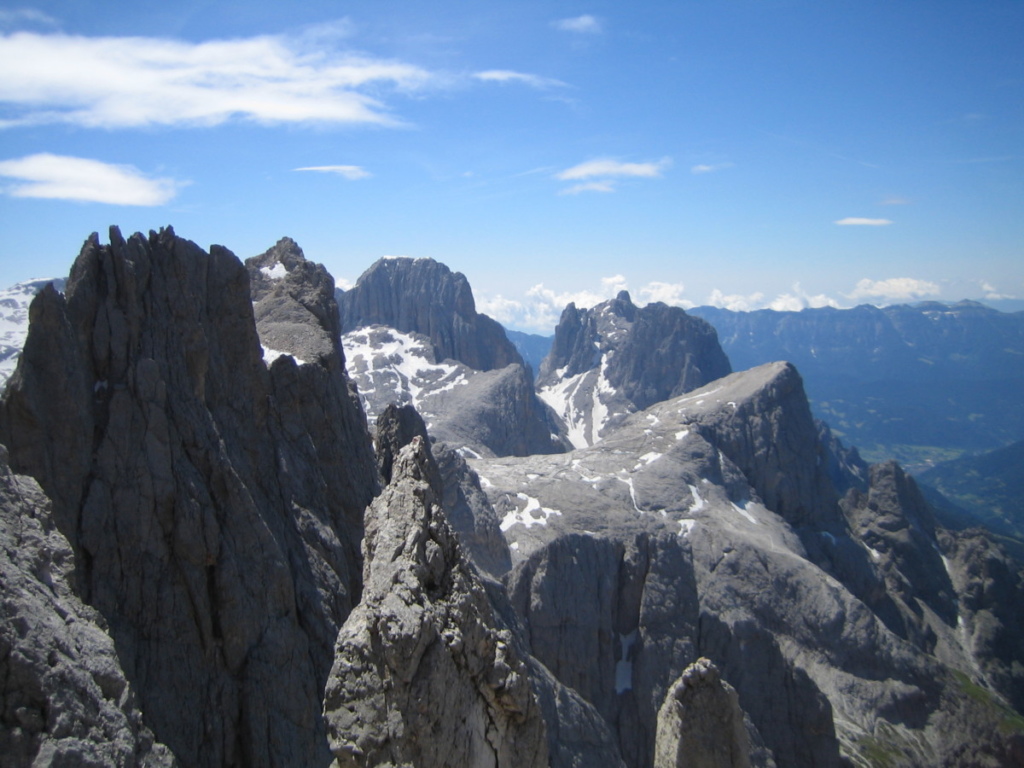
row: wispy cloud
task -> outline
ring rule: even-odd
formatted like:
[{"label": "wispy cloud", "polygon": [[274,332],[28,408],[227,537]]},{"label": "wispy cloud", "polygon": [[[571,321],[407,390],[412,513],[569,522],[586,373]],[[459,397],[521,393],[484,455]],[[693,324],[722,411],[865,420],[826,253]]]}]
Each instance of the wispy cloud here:
[{"label": "wispy cloud", "polygon": [[626,178],[653,178],[660,177],[663,171],[671,165],[671,159],[666,157],[656,162],[634,163],[623,162],[609,158],[601,158],[590,160],[556,173],[555,178],[561,181],[580,181],[580,183],[561,190],[559,194],[578,194],[582,192],[600,192],[607,193],[615,191],[617,181]]},{"label": "wispy cloud", "polygon": [[906,277],[900,277],[874,281],[866,278],[859,281],[851,293],[845,294],[847,298],[854,300],[885,301],[902,301],[915,300],[940,294],[940,287],[934,282]]},{"label": "wispy cloud", "polygon": [[519,83],[541,89],[556,87],[565,87],[566,83],[556,79],[509,70],[488,70],[475,73],[471,76],[481,81],[503,83]]},{"label": "wispy cloud", "polygon": [[371,177],[372,174],[359,166],[351,165],[326,165],[324,166],[316,166],[296,168],[293,171],[308,172],[316,172],[336,174],[350,180],[357,180]]},{"label": "wispy cloud", "polygon": [[586,14],[577,17],[567,18],[554,21],[552,24],[555,28],[565,31],[586,34],[598,34],[603,31],[603,27],[600,21],[592,15]]},{"label": "wispy cloud", "polygon": [[558,173],[555,177],[560,180],[579,180],[598,177],[645,177],[649,178],[661,176],[662,171],[668,168],[671,164],[670,158],[663,158],[657,162],[635,163],[623,162],[608,158],[600,158],[581,163]]},{"label": "wispy cloud", "polygon": [[698,164],[691,167],[691,173],[696,175],[717,172],[717,171],[733,167],[733,163],[729,162],[724,163],[714,164]]},{"label": "wispy cloud", "polygon": [[4,192],[13,197],[54,199],[136,206],[158,206],[169,202],[184,183],[173,179],[148,177],[133,166],[108,164],[97,160],[43,153],[0,162],[0,176],[16,180]]},{"label": "wispy cloud", "polygon": [[558,191],[560,195],[574,195],[586,192],[610,193],[615,191],[615,183],[611,180],[605,180],[601,181],[585,182]]},{"label": "wispy cloud", "polygon": [[57,23],[56,19],[34,8],[18,8],[16,9],[0,9],[0,28],[8,28],[26,25],[39,25],[49,27],[55,27]]},{"label": "wispy cloud", "polygon": [[387,89],[416,91],[435,81],[433,73],[403,62],[335,52],[331,46],[318,47],[309,37],[264,36],[197,43],[142,37],[92,37],[21,32],[0,37],[0,100],[8,117],[0,122],[0,127],[53,123],[64,123],[93,128],[120,128],[159,125],[213,126],[236,118],[265,123],[400,124],[380,99]]},{"label": "wispy cloud", "polygon": [[834,223],[841,226],[885,226],[890,225],[893,223],[890,219],[880,218],[847,217],[836,221]]}]

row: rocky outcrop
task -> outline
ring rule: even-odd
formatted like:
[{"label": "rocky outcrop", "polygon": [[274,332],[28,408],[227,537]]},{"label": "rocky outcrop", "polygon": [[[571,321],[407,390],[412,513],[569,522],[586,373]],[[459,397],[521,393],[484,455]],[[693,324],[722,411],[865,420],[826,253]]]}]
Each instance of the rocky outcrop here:
[{"label": "rocky outcrop", "polygon": [[80,601],[72,589],[74,557],[66,538],[54,527],[50,502],[33,479],[10,473],[5,449],[0,445],[0,665],[0,754],[4,765],[19,768],[34,765],[115,765],[127,768],[177,765],[171,752],[156,740],[143,722],[134,691],[125,676],[101,615]]},{"label": "rocky outcrop", "polygon": [[360,276],[354,287],[338,294],[342,327],[346,333],[367,326],[382,325],[407,333],[418,333],[430,338],[437,360],[452,359],[480,371],[503,368],[511,364],[526,365],[498,322],[477,312],[469,283],[465,276],[432,259],[402,258],[379,259]]},{"label": "rocky outcrop", "polygon": [[425,441],[418,436],[398,454],[391,483],[367,511],[363,598],[339,633],[332,672],[326,690],[324,711],[328,724],[331,749],[339,766],[377,766],[414,765],[424,768],[459,765],[476,766],[547,766],[547,745],[541,711],[530,684],[528,667],[516,652],[512,634],[498,626],[480,581],[462,554],[456,538],[444,518],[437,493],[428,481],[429,454]]},{"label": "rocky outcrop", "polygon": [[268,362],[281,353],[292,355],[300,362],[311,362],[336,356],[343,363],[340,347],[340,329],[334,279],[322,265],[306,260],[302,251],[294,241],[285,237],[261,255],[246,260],[257,328]]},{"label": "rocky outcrop", "polygon": [[147,725],[187,766],[326,764],[330,758],[320,704],[338,630],[359,596],[362,513],[377,489],[377,474],[365,421],[337,358],[327,355],[302,366],[286,355],[265,366],[255,324],[248,272],[232,253],[216,245],[207,253],[167,229],[126,239],[113,227],[108,246],[92,235],[72,268],[65,297],[47,288],[33,302],[26,346],[0,406],[0,437],[9,446],[12,469],[35,477],[53,501],[54,519],[75,553],[77,593],[106,619],[126,676],[135,691]]},{"label": "rocky outcrop", "polygon": [[683,394],[728,374],[731,368],[712,327],[701,319],[687,315],[684,310],[657,302],[638,309],[624,290],[615,298],[589,309],[578,309],[572,303],[563,311],[550,352],[541,365],[536,384],[542,399],[567,422],[570,437],[575,447],[590,446],[630,414],[657,402]]},{"label": "rocky outcrop", "polygon": [[[870,466],[870,483],[864,492],[853,490],[844,498],[843,508],[854,529],[885,576],[889,595],[898,599],[904,609],[914,614],[921,614],[920,600],[948,624],[956,625],[958,613],[954,589],[936,543],[936,524],[931,511],[912,478],[905,474],[897,463],[891,461]],[[915,627],[924,629],[927,625],[917,621],[904,621],[903,637],[911,637]],[[928,650],[932,650],[934,637],[928,637],[927,633],[914,639]]]},{"label": "rocky outcrop", "polygon": [[717,667],[708,659],[702,657],[689,666],[670,688],[658,715],[657,738],[653,768],[750,768],[750,746],[742,711],[735,690],[723,680]]}]

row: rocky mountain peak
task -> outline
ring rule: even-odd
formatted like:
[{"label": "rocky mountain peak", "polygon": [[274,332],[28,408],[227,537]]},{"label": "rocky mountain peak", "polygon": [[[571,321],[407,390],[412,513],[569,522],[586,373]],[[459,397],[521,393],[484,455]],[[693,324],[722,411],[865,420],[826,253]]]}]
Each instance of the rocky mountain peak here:
[{"label": "rocky mountain peak", "polygon": [[570,303],[563,312],[549,354],[541,365],[537,380],[538,390],[543,400],[567,422],[570,438],[576,447],[591,445],[629,414],[655,403],[688,392],[729,373],[731,368],[712,327],[705,321],[688,315],[681,308],[655,303],[637,309],[626,291],[621,291],[617,297],[582,311]]},{"label": "rocky mountain peak", "polygon": [[257,328],[266,359],[270,362],[281,354],[290,354],[301,362],[336,358],[332,365],[340,366],[344,359],[340,344],[340,327],[334,280],[323,265],[307,260],[298,245],[290,238],[285,237],[261,255],[246,260]]},{"label": "rocky mountain peak", "polygon": [[342,326],[346,332],[373,325],[384,325],[402,332],[421,334],[429,338],[435,350],[437,360],[453,359],[479,371],[497,369],[515,363],[526,366],[497,321],[477,312],[469,283],[465,276],[432,259],[381,258],[362,274],[353,288],[338,294]]}]

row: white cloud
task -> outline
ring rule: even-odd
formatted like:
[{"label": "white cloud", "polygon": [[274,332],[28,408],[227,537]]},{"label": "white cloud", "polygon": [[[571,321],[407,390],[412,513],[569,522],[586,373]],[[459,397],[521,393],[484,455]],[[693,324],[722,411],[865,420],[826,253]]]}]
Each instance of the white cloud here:
[{"label": "white cloud", "polygon": [[359,166],[351,165],[329,165],[325,166],[316,166],[295,168],[294,171],[331,173],[340,175],[349,180],[357,180],[371,177],[372,174]]},{"label": "white cloud", "polygon": [[567,84],[559,80],[526,73],[508,70],[488,70],[475,73],[471,76],[481,81],[503,83],[520,83],[542,89],[552,87],[563,87]]},{"label": "white cloud", "polygon": [[851,293],[845,294],[847,298],[854,300],[864,299],[894,302],[920,299],[929,296],[936,296],[940,294],[940,287],[934,282],[905,277],[874,281],[866,278],[859,281]]},{"label": "white cloud", "polygon": [[476,302],[478,309],[507,326],[542,334],[552,334],[562,312],[569,303],[574,303],[577,308],[588,308],[615,297],[620,291],[628,289],[628,282],[622,274],[601,278],[600,287],[595,290],[565,291],[555,291],[540,283],[528,289],[522,299],[508,298],[500,294],[492,296],[478,296]]},{"label": "white cloud", "polygon": [[173,198],[183,183],[169,178],[149,178],[133,166],[108,164],[97,160],[42,153],[0,162],[0,176],[18,180],[3,191],[8,195],[16,197],[56,199],[139,206],[156,206],[165,204]]},{"label": "white cloud", "polygon": [[756,292],[746,296],[738,294],[726,294],[716,287],[708,297],[705,303],[710,306],[720,307],[734,311],[751,311],[763,307],[764,294],[760,292]]},{"label": "white cloud", "polygon": [[885,226],[893,223],[891,220],[880,218],[847,217],[834,222],[835,224],[843,226]]},{"label": "white cloud", "polygon": [[592,15],[585,14],[577,17],[561,19],[551,23],[556,28],[565,31],[588,34],[597,34],[603,31],[602,25],[600,21]]},{"label": "white cloud", "polygon": [[1000,292],[996,287],[989,282],[981,279],[979,282],[981,289],[984,293],[983,297],[987,300],[994,301],[1016,299],[1016,296]]},{"label": "white cloud", "polygon": [[414,91],[433,83],[436,76],[414,65],[340,52],[309,37],[264,36],[197,43],[145,37],[95,37],[21,32],[0,36],[0,103],[6,104],[7,119],[0,121],[0,127],[54,123],[64,123],[93,128],[119,128],[158,125],[216,125],[237,118],[263,123],[336,123],[399,124],[379,99],[386,88]]},{"label": "white cloud", "polygon": [[778,295],[775,299],[768,303],[768,308],[778,311],[799,311],[806,308],[836,307],[840,306],[838,302],[825,294],[811,295],[803,291],[799,283],[794,283],[791,292]]},{"label": "white cloud", "polygon": [[661,302],[670,306],[676,306],[688,309],[695,306],[694,302],[684,298],[685,286],[681,283],[672,283],[653,281],[636,291],[644,303]]},{"label": "white cloud", "polygon": [[558,173],[555,177],[560,180],[579,180],[597,177],[660,177],[662,171],[671,165],[671,158],[663,158],[657,162],[637,163],[627,163],[608,158],[600,158],[581,163]]}]

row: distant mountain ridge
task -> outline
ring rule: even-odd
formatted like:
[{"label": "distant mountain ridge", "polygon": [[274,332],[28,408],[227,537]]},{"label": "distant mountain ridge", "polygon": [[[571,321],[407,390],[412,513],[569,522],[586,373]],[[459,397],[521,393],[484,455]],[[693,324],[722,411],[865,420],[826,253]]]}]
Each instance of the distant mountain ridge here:
[{"label": "distant mountain ridge", "polygon": [[934,302],[883,307],[864,305],[850,309],[820,308],[789,312],[766,310],[739,312],[713,307],[698,307],[689,311],[716,326],[721,344],[737,370],[781,359],[792,361],[802,373],[815,412],[872,460],[894,457],[911,466],[920,467],[965,451],[987,450],[1024,438],[1024,400],[1018,395],[1024,388],[1024,312],[1004,313],[975,302],[966,301],[951,305]]}]

